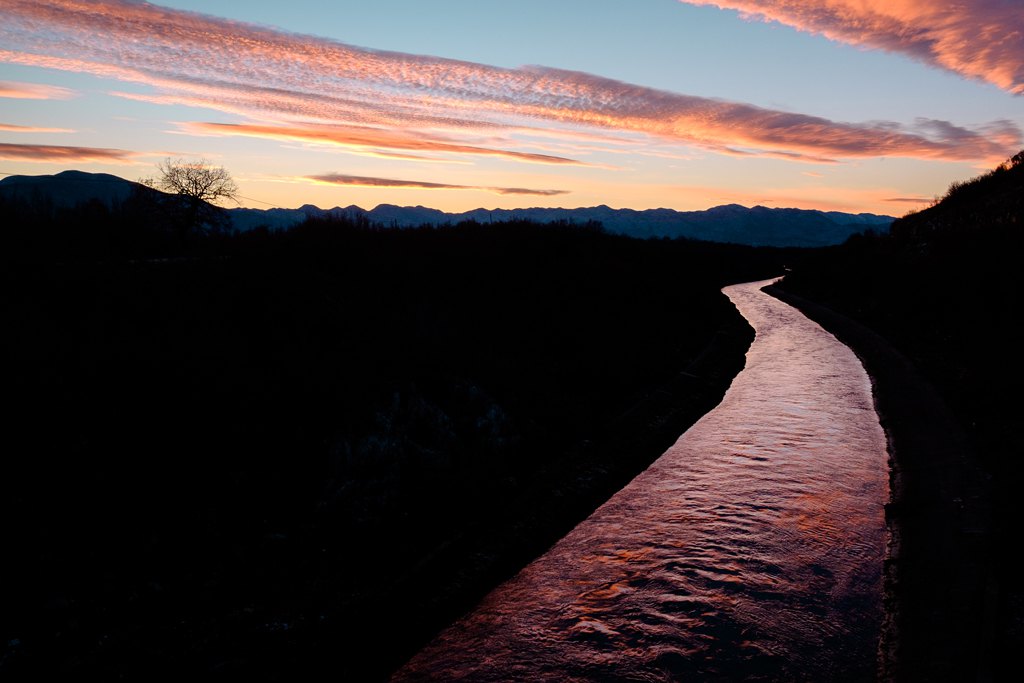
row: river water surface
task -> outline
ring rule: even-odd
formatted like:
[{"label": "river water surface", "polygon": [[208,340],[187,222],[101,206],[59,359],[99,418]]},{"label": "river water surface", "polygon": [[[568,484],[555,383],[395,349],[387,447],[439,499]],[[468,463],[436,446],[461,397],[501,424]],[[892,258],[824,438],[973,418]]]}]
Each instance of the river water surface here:
[{"label": "river water surface", "polygon": [[395,675],[395,680],[548,681],[607,681],[742,680],[797,681],[872,680],[881,619],[881,574],[885,541],[883,505],[888,495],[886,442],[873,407],[869,379],[853,352],[796,310],[761,292],[762,282],[731,286],[724,290],[757,332],[743,371],[737,376],[720,405],[695,424],[656,462],[543,555],[489,595],[473,611],[445,631]]}]

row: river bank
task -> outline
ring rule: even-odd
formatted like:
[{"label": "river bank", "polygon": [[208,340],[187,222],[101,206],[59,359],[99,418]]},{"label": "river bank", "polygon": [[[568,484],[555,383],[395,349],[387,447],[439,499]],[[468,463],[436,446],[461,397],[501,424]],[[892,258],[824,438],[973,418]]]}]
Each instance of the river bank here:
[{"label": "river bank", "polygon": [[[752,333],[719,290],[724,281],[765,277],[785,254],[706,244],[642,242],[569,226],[495,225],[395,231],[341,222],[313,223],[286,233],[241,235],[206,244],[187,260],[71,260],[42,264],[13,257],[0,272],[7,294],[0,308],[12,332],[2,340],[10,395],[18,398],[8,420],[22,449],[4,463],[0,502],[11,533],[4,547],[12,561],[0,625],[0,679],[81,676],[146,679],[199,675],[271,680],[318,677],[325,671],[349,680],[380,680],[488,590],[530,561],[650,463],[689,425],[715,405],[741,366]],[[204,258],[208,246],[226,258]]]},{"label": "river bank", "polygon": [[765,288],[766,292],[795,307],[853,349],[871,376],[876,407],[889,444],[891,499],[885,510],[890,537],[885,569],[885,618],[879,652],[879,679],[883,681],[991,680],[994,600],[990,541],[991,537],[990,483],[972,455],[968,439],[949,409],[913,365],[878,334],[850,318],[786,291],[784,283]]},{"label": "river bank", "polygon": [[439,630],[470,609],[494,587],[505,581],[562,537],[664,453],[691,426],[719,403],[737,374],[743,369],[745,354],[753,339],[753,330],[738,313],[715,334],[713,341],[682,371],[613,420],[589,442],[581,444],[538,475],[533,486],[495,519],[481,519],[471,532],[450,540],[409,570],[405,578],[386,598],[390,607],[380,611],[387,614],[399,608],[412,615],[406,631],[418,637],[400,644],[405,659],[412,656]]}]

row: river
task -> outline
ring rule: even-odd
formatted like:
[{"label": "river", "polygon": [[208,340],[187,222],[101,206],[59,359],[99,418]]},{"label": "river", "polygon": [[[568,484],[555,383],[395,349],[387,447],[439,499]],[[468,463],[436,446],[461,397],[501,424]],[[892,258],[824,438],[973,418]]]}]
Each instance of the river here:
[{"label": "river", "polygon": [[885,438],[873,406],[870,381],[854,353],[793,308],[759,291],[764,282],[730,286],[723,290],[757,332],[742,372],[736,377],[721,403],[692,427],[653,464],[543,555],[486,597],[474,610],[448,628],[395,675],[394,681],[665,681],[688,680],[806,681],[873,680],[882,611],[881,574],[886,540],[883,507],[889,496]]}]

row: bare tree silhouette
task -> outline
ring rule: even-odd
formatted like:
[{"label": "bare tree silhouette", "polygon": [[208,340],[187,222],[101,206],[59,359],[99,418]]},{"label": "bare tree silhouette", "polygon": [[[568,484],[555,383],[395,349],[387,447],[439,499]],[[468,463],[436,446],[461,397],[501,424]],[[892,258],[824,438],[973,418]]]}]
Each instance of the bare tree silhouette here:
[{"label": "bare tree silhouette", "polygon": [[175,196],[180,200],[169,205],[182,242],[191,230],[213,231],[226,227],[227,219],[222,209],[215,204],[226,200],[237,201],[238,186],[224,167],[215,166],[205,159],[193,160],[167,158],[157,164],[158,174],[154,177],[139,179],[142,184]]}]

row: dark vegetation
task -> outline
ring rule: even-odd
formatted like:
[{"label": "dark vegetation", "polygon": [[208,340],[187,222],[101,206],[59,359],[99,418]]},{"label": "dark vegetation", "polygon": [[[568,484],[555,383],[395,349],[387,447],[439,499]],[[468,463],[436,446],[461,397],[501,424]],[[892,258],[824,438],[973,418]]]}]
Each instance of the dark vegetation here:
[{"label": "dark vegetation", "polygon": [[718,289],[726,283],[775,275],[792,253],[683,241],[642,241],[607,235],[597,225],[465,224],[435,229],[385,230],[361,221],[311,221],[284,233],[181,230],[176,218],[141,193],[113,209],[97,202],[63,210],[44,202],[4,202],[0,273],[6,446],[0,473],[4,565],[0,594],[0,674],[5,680],[86,674],[141,679],[246,675],[250,679],[304,680],[318,670],[347,681],[380,679],[444,623],[562,534],[644,466],[719,397],[740,364],[751,332]]},{"label": "dark vegetation", "polygon": [[1024,644],[1024,593],[1020,588],[1019,563],[1012,554],[1020,539],[1020,496],[1024,486],[1024,461],[1020,444],[1020,395],[1022,376],[1019,330],[1021,318],[1020,258],[1024,244],[1024,155],[1023,151],[995,170],[969,181],[954,183],[945,196],[932,207],[894,222],[889,236],[854,237],[844,246],[823,251],[818,258],[805,260],[783,283],[783,288],[840,311],[873,328],[911,359],[939,391],[969,435],[978,462],[991,477],[994,536],[991,542],[993,584],[990,598],[995,623],[969,626],[983,631],[990,644],[994,670],[1010,671],[1016,664],[1010,661]]}]

